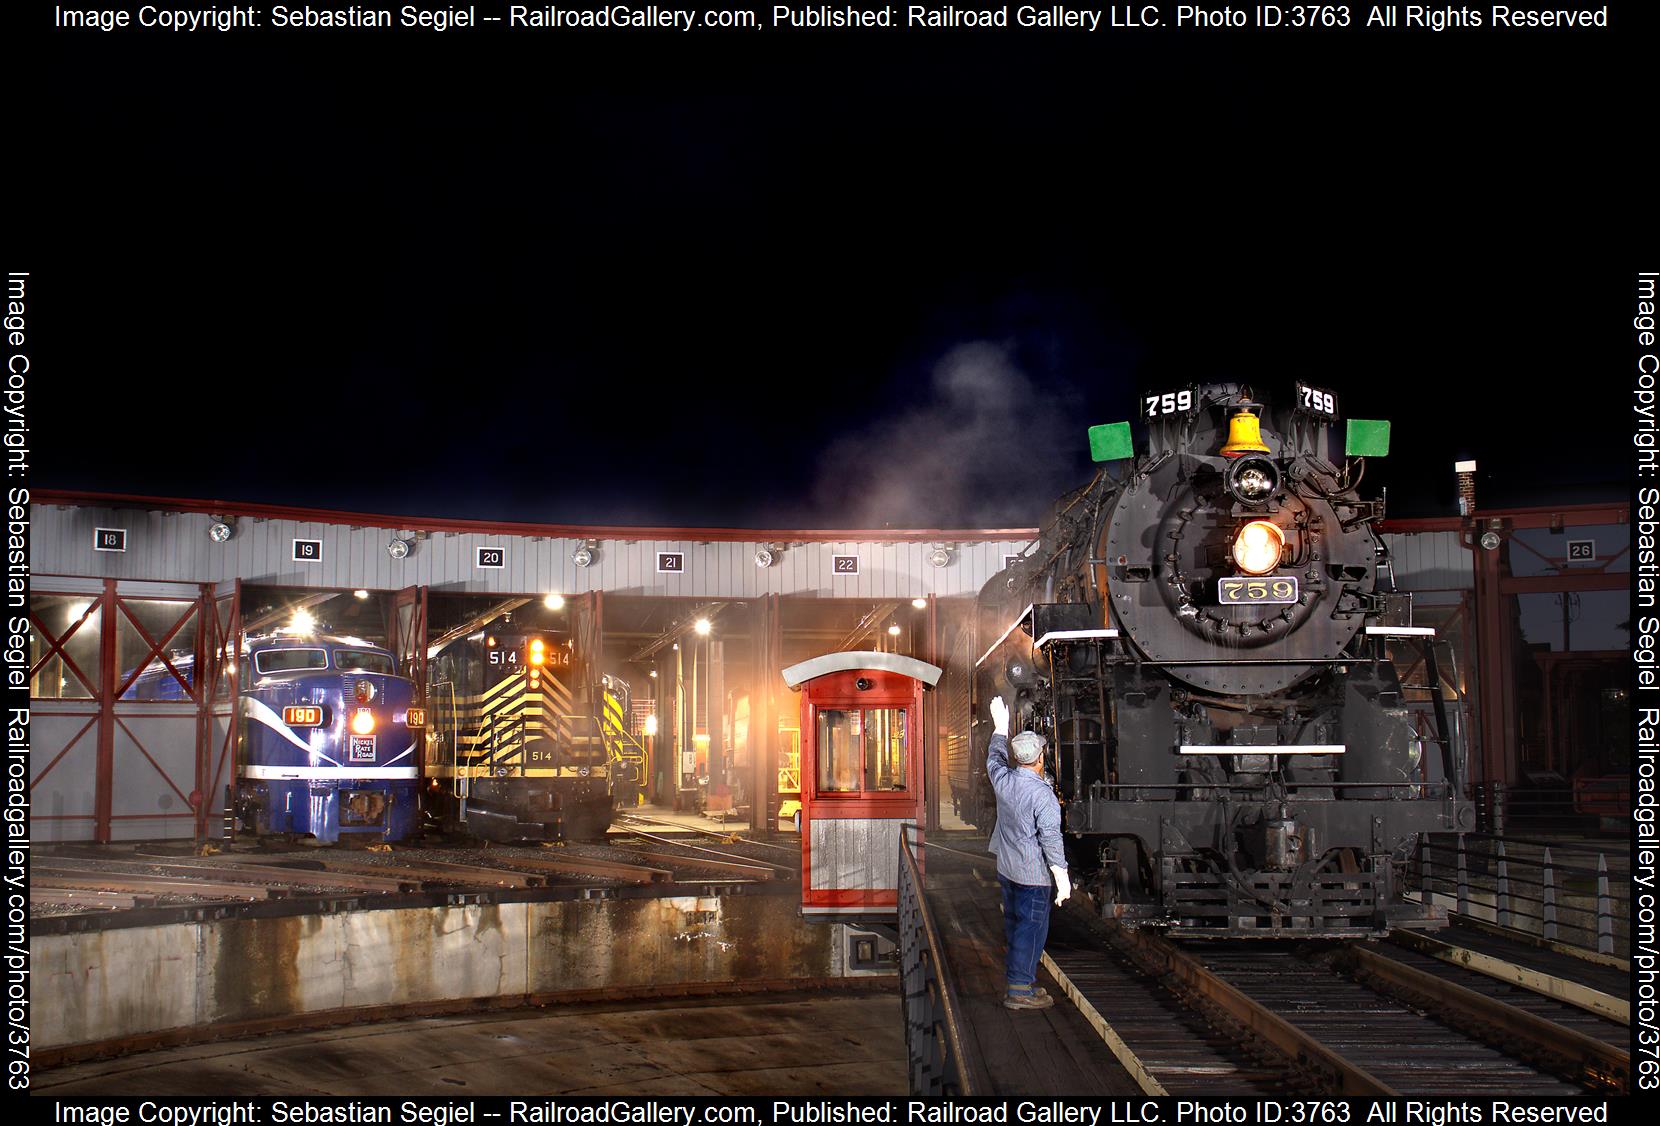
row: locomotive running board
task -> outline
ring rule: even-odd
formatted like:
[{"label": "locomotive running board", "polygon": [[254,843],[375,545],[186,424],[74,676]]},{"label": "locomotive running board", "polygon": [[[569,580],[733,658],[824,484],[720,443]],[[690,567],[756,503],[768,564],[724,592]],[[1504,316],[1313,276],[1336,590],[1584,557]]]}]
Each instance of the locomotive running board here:
[{"label": "locomotive running board", "polygon": [[1346,754],[1346,745],[1312,745],[1283,745],[1261,746],[1233,745],[1181,745],[1178,749],[1182,755],[1230,755],[1234,756],[1302,754],[1311,755]]}]

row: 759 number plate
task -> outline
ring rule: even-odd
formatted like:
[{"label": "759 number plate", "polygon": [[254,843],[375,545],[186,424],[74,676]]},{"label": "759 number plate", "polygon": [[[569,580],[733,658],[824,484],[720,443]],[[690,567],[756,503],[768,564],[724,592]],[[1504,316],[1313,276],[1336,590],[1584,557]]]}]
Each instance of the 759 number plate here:
[{"label": "759 number plate", "polygon": [[1222,605],[1291,604],[1297,603],[1299,591],[1297,578],[1289,576],[1268,576],[1264,577],[1229,577],[1218,580],[1218,602]]}]

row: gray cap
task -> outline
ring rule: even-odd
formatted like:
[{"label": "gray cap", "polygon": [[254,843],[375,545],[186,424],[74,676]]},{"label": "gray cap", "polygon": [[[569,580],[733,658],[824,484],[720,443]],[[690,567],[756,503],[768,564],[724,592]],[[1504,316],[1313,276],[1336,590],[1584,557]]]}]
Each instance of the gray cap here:
[{"label": "gray cap", "polygon": [[1013,737],[1010,744],[1015,760],[1022,765],[1029,765],[1039,760],[1045,748],[1046,740],[1041,734],[1031,731],[1023,731]]}]

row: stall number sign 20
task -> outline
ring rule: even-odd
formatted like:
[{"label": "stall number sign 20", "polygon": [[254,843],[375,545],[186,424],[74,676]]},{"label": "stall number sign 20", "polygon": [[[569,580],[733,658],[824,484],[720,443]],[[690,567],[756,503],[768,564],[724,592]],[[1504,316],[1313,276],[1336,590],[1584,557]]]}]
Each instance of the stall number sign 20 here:
[{"label": "stall number sign 20", "polygon": [[501,547],[478,547],[477,552],[477,558],[476,567],[484,569],[502,569],[505,565],[505,549]]}]

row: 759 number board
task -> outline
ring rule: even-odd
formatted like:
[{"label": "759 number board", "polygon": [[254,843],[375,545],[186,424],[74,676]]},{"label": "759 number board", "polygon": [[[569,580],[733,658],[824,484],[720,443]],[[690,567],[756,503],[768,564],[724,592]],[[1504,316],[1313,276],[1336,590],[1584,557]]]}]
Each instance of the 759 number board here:
[{"label": "759 number board", "polygon": [[1219,579],[1217,584],[1218,602],[1221,605],[1295,604],[1299,596],[1298,579],[1292,576],[1265,576],[1261,577],[1227,577]]}]

